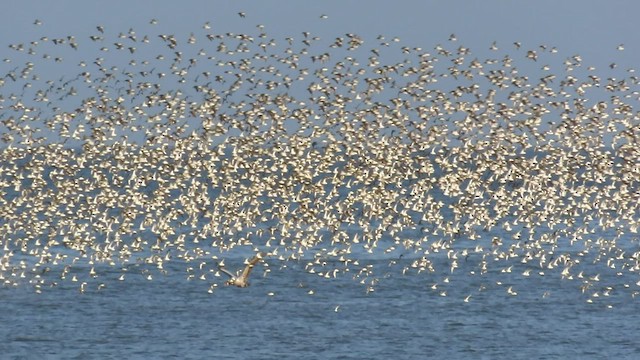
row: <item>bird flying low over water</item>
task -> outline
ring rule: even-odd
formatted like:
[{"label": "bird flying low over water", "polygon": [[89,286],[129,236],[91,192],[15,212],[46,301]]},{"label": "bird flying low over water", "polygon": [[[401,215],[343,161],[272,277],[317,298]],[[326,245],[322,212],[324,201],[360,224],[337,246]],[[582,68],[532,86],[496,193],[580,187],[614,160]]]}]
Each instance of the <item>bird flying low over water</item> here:
[{"label": "bird flying low over water", "polygon": [[228,285],[232,285],[238,287],[247,287],[250,285],[248,279],[253,268],[258,262],[262,260],[262,254],[258,253],[257,255],[250,259],[245,262],[245,266],[243,270],[238,274],[234,274],[225,269],[223,264],[218,263],[218,269],[222,272],[229,276],[231,278],[224,284]]}]

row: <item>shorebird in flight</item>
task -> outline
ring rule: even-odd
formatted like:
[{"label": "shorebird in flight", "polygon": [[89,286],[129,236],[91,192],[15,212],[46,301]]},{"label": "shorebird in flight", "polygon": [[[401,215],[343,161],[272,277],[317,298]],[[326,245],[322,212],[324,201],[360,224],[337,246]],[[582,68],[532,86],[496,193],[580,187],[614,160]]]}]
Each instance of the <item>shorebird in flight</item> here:
[{"label": "shorebird in flight", "polygon": [[239,274],[234,274],[224,268],[224,264],[218,263],[218,269],[222,272],[231,278],[224,284],[240,287],[248,287],[249,285],[248,279],[251,272],[253,268],[262,258],[262,254],[258,252],[258,254],[249,260],[245,262],[245,266],[243,270]]}]

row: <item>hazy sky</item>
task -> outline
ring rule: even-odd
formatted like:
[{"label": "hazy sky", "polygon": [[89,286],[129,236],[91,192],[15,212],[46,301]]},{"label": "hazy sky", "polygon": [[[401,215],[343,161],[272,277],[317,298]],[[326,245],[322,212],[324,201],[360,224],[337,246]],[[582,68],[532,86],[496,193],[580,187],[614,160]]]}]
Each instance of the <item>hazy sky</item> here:
[{"label": "hazy sky", "polygon": [[[640,2],[631,0],[619,1],[603,1],[591,0],[569,1],[544,0],[532,1],[337,1],[190,1],[147,0],[143,1],[34,1],[12,0],[3,2],[3,20],[0,24],[0,35],[3,43],[33,40],[43,34],[76,35],[94,33],[97,23],[114,32],[127,31],[130,27],[137,29],[148,25],[149,19],[156,18],[164,32],[179,34],[197,30],[207,21],[222,32],[255,31],[255,24],[264,24],[268,33],[273,36],[300,36],[301,31],[309,31],[320,36],[337,36],[352,32],[364,37],[381,35],[399,36],[406,45],[430,48],[446,39],[454,32],[461,43],[475,51],[485,48],[494,40],[504,47],[518,40],[526,47],[535,47],[541,44],[558,47],[564,54],[579,54],[590,64],[610,63],[613,56],[623,66],[640,57],[640,38],[637,34],[637,17],[640,12]],[[623,54],[614,50],[621,42],[626,48]],[[36,18],[42,20],[43,26],[35,27],[32,23]],[[246,19],[237,15],[239,11],[246,12]],[[320,14],[326,14],[328,19],[320,19]]]},{"label": "hazy sky", "polygon": [[[0,59],[13,59],[9,62],[0,63],[0,75],[24,65],[26,61],[37,61],[38,74],[43,78],[68,79],[81,73],[77,65],[81,60],[90,63],[103,54],[92,45],[89,36],[98,34],[95,26],[100,25],[105,29],[106,46],[112,47],[119,34],[133,29],[140,38],[147,33],[158,43],[157,34],[171,34],[185,41],[191,32],[202,35],[203,24],[209,22],[212,32],[259,34],[256,25],[263,24],[267,34],[281,43],[286,36],[301,41],[303,30],[328,41],[353,32],[364,39],[366,44],[376,46],[376,37],[382,34],[388,39],[399,36],[403,46],[420,47],[430,52],[436,45],[447,43],[451,34],[455,34],[459,45],[470,48],[474,57],[485,58],[494,56],[488,49],[495,40],[503,55],[505,50],[519,60],[518,69],[538,71],[543,60],[535,64],[525,59],[526,49],[540,50],[539,46],[557,47],[561,56],[558,61],[579,54],[586,66],[595,66],[601,78],[616,77],[630,68],[636,68],[640,53],[640,43],[636,19],[640,11],[640,1],[561,1],[549,0],[527,1],[281,1],[170,1],[166,0],[126,1],[29,1],[11,0],[3,2],[3,19],[0,23]],[[24,44],[26,49],[31,42],[44,36],[52,39],[74,36],[81,45],[76,52],[66,45],[58,48],[66,52],[59,55],[65,60],[59,65],[51,61],[42,61],[40,52],[36,57],[9,49],[9,44]],[[130,57],[127,51],[111,51],[108,56],[121,56],[125,62]],[[21,88],[11,89],[7,80],[3,93],[20,92]],[[523,44],[518,53],[513,44],[516,40]],[[616,70],[610,70],[608,65],[615,62],[618,66]],[[157,25],[150,25],[150,19],[157,19]],[[147,56],[141,49],[135,56]],[[624,51],[616,50],[620,44],[624,44]],[[36,18],[42,24],[34,25]],[[149,60],[156,54],[149,53]],[[241,11],[247,16],[238,16]]]}]

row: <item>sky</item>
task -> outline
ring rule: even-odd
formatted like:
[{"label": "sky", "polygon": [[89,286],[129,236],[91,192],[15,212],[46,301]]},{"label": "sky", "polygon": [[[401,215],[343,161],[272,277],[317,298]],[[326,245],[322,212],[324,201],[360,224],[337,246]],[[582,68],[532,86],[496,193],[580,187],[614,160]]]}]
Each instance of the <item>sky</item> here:
[{"label": "sky", "polygon": [[[640,54],[640,38],[637,34],[637,16],[640,12],[640,1],[556,1],[550,0],[528,1],[369,1],[153,1],[28,1],[10,0],[3,2],[4,17],[0,24],[0,59],[13,58],[13,63],[0,63],[0,76],[26,61],[13,56],[21,56],[8,48],[9,44],[27,44],[44,36],[51,38],[77,37],[78,42],[89,43],[87,36],[97,34],[96,25],[104,27],[106,36],[112,43],[119,33],[125,33],[132,29],[139,35],[166,33],[184,39],[194,32],[201,33],[204,24],[209,23],[213,32],[258,34],[256,25],[262,24],[270,37],[280,40],[290,36],[299,41],[304,31],[328,40],[350,33],[357,34],[366,41],[375,42],[378,35],[384,35],[387,39],[400,38],[404,46],[432,49],[439,44],[445,44],[454,33],[459,45],[470,48],[474,56],[485,58],[491,56],[489,48],[494,41],[501,48],[516,53],[514,42],[522,43],[522,59],[527,49],[538,49],[540,45],[558,48],[563,58],[579,54],[586,65],[596,67],[602,77],[614,76],[608,65],[616,63],[620,72],[636,67]],[[64,54],[66,65],[38,64],[40,73],[49,71],[47,66],[74,66],[68,71],[76,76],[78,59],[91,61],[101,54],[82,46],[76,53],[68,48]],[[540,66],[523,60],[522,66]],[[157,25],[150,25],[150,19],[157,19]],[[619,45],[625,46],[623,51],[618,50]],[[41,25],[33,24],[36,18]]]},{"label": "sky", "polygon": [[[638,1],[555,1],[551,0],[529,1],[399,1],[395,2],[383,1],[176,1],[158,0],[132,1],[32,1],[4,0],[5,16],[0,26],[5,41],[11,38],[27,38],[41,30],[65,32],[79,34],[84,31],[92,31],[98,22],[108,28],[126,29],[146,24],[150,18],[157,18],[162,26],[173,32],[187,31],[208,21],[221,29],[237,32],[261,22],[271,33],[296,34],[303,30],[320,33],[351,32],[366,35],[386,34],[400,37],[407,41],[427,44],[440,41],[454,32],[464,43],[520,41],[533,44],[546,43],[595,57],[623,42],[629,52],[640,52],[640,39],[637,35],[637,18],[640,8]],[[42,19],[42,29],[34,29],[33,19]],[[241,11],[247,13],[244,19],[236,14]],[[327,19],[319,19],[322,14],[327,15]]]},{"label": "sky", "polygon": [[[164,0],[154,1],[31,1],[11,0],[3,2],[5,16],[0,25],[2,43],[28,41],[43,34],[78,35],[95,31],[97,23],[115,32],[144,28],[151,18],[155,18],[166,33],[189,33],[209,21],[213,28],[225,32],[240,32],[254,30],[256,24],[263,24],[270,35],[299,36],[303,30],[322,36],[337,36],[346,33],[355,33],[363,37],[383,35],[400,37],[404,43],[429,48],[445,40],[454,32],[461,43],[473,49],[484,49],[494,41],[507,45],[519,40],[525,48],[544,44],[557,47],[567,54],[580,54],[589,63],[605,63],[621,55],[614,50],[618,44],[625,44],[624,64],[640,57],[640,39],[637,35],[637,16],[640,12],[640,1],[556,1],[550,0],[528,1],[377,1],[171,1]],[[36,18],[44,23],[38,27],[32,25]],[[237,12],[247,13],[242,19]],[[324,14],[326,19],[319,18]]]}]

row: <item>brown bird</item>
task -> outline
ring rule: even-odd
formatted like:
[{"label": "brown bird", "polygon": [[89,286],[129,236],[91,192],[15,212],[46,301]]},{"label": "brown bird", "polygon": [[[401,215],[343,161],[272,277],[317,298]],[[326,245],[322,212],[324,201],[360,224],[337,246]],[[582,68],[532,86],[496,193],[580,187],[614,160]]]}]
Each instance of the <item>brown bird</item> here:
[{"label": "brown bird", "polygon": [[219,270],[229,276],[231,278],[224,284],[228,285],[232,285],[238,287],[248,287],[249,285],[248,278],[253,268],[262,258],[262,254],[258,252],[258,254],[246,262],[245,267],[239,275],[235,275],[224,268],[223,264],[218,264]]}]

